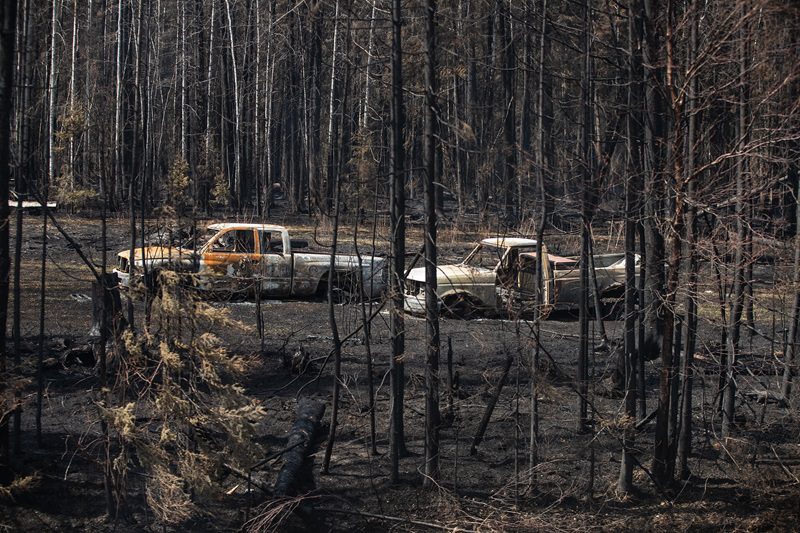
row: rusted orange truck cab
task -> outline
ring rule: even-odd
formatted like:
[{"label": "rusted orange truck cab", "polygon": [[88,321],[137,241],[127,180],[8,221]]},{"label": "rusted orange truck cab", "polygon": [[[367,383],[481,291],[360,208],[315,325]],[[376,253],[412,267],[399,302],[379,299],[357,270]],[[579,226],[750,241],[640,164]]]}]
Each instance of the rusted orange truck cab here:
[{"label": "rusted orange truck cab", "polygon": [[123,285],[129,285],[132,265],[134,273],[144,266],[148,269],[170,269],[193,272],[193,284],[199,288],[214,292],[227,291],[253,293],[257,291],[263,295],[275,298],[312,295],[324,291],[330,277],[338,294],[359,295],[371,298],[379,296],[385,287],[384,259],[380,257],[335,255],[331,274],[331,255],[326,253],[312,253],[298,251],[308,246],[307,242],[290,238],[287,228],[277,225],[246,223],[219,223],[208,226],[210,238],[195,251],[182,248],[154,247],[136,250],[134,261],[129,261],[130,251],[119,252],[117,273]]}]

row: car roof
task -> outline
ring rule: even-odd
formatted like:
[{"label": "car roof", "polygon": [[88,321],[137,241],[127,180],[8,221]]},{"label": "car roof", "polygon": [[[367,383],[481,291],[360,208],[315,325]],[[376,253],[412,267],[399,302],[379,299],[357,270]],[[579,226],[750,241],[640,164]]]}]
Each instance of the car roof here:
[{"label": "car roof", "polygon": [[[551,262],[560,264],[573,263],[577,263],[578,259],[572,258],[564,257],[548,253],[547,257]],[[521,253],[520,256],[522,257],[534,259],[537,257],[535,252]]]},{"label": "car roof", "polygon": [[527,238],[509,237],[494,237],[481,240],[481,244],[500,248],[517,247],[529,247],[536,246],[537,242],[536,240]]},{"label": "car roof", "polygon": [[284,231],[285,227],[277,225],[252,223],[225,222],[227,223],[215,223],[208,226],[208,229],[215,231],[226,229],[253,229],[265,231]]}]

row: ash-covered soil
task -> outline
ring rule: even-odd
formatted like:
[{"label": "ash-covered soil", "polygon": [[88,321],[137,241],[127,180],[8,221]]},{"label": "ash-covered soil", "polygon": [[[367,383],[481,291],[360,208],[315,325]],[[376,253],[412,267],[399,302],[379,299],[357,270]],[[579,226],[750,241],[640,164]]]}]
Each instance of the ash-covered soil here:
[{"label": "ash-covered soil", "polygon": [[[534,347],[532,323],[497,319],[441,320],[443,386],[449,342],[458,389],[451,403],[442,385],[441,407],[448,419],[441,431],[441,478],[438,490],[423,490],[425,322],[406,316],[406,380],[405,426],[408,455],[400,460],[401,484],[389,484],[388,430],[388,360],[391,350],[387,311],[378,301],[367,305],[377,312],[371,331],[373,376],[367,376],[363,335],[357,333],[345,343],[342,355],[342,390],[338,431],[329,474],[320,476],[323,442],[314,457],[314,487],[301,510],[278,527],[288,530],[358,531],[493,530],[671,530],[675,529],[796,530],[800,513],[800,434],[797,408],[758,403],[748,395],[757,390],[777,391],[781,329],[786,324],[764,312],[756,315],[757,327],[765,336],[745,334],[739,375],[738,424],[733,439],[719,440],[721,421],[717,411],[719,330],[710,271],[703,305],[694,394],[694,434],[690,481],[661,492],[648,477],[653,445],[652,423],[637,432],[636,494],[621,497],[615,493],[621,446],[618,420],[623,400],[609,389],[614,357],[600,351],[592,356],[590,372],[591,431],[577,434],[577,397],[570,382],[577,362],[578,323],[569,313],[554,314],[541,327],[539,462],[531,471],[528,459],[530,428],[530,362]],[[26,218],[21,281],[23,370],[31,380],[24,390],[20,472],[37,475],[33,484],[0,499],[0,524],[11,530],[70,530],[131,531],[161,529],[148,512],[141,479],[132,471],[125,506],[117,520],[106,519],[97,410],[92,398],[98,386],[95,368],[64,363],[67,347],[85,343],[91,323],[91,274],[65,239],[49,226],[45,311],[46,355],[42,447],[35,442],[35,375],[39,320],[41,217]],[[268,454],[285,448],[299,393],[329,403],[325,421],[329,421],[332,384],[331,333],[325,301],[263,301],[265,332],[264,351],[255,329],[256,305],[253,301],[221,302],[236,319],[252,326],[250,332],[219,331],[232,353],[245,355],[252,363],[245,385],[247,394],[262,401],[267,412],[258,437]],[[248,494],[246,481],[231,475],[220,481],[230,496],[207,507],[207,516],[183,527],[190,530],[238,530],[246,520],[258,515],[270,496],[256,488]],[[63,225],[92,261],[101,262],[100,220],[58,215]],[[514,357],[508,379],[476,455],[469,455],[473,437],[508,356]],[[442,262],[463,256],[473,239],[490,231],[461,232],[447,227],[440,238]],[[128,220],[108,221],[107,259],[113,264],[116,252],[129,246]],[[361,325],[358,305],[336,305],[335,314],[343,338]],[[764,282],[756,286],[779,311],[783,296],[773,281],[786,273],[765,266]],[[372,379],[376,390],[377,456],[370,453],[367,380]],[[315,230],[305,219],[286,222],[296,236],[328,242],[330,230]],[[647,363],[647,412],[657,407],[658,363]],[[293,374],[283,362],[299,350],[305,350],[313,362],[303,375]],[[255,484],[270,488],[281,465],[280,457],[252,475]],[[622,322],[610,318],[606,323],[609,339],[622,340]],[[378,253],[386,253],[386,227],[378,224]],[[409,249],[412,253],[422,243],[417,229],[411,228]],[[352,229],[344,229],[341,250],[352,251]],[[576,241],[564,238],[554,248],[565,254]],[[371,238],[361,226],[360,247],[368,252]],[[603,244],[611,248],[621,244],[611,235]],[[136,319],[142,320],[141,302],[136,303]]]}]

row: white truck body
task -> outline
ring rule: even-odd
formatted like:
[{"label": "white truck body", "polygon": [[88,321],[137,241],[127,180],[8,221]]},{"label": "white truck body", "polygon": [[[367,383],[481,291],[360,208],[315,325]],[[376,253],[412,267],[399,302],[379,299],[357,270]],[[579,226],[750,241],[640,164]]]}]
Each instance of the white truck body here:
[{"label": "white truck body", "polygon": [[[130,262],[130,250],[123,250],[118,255],[118,265],[115,270],[122,285],[130,285],[131,263],[135,272],[141,274],[143,265],[147,270],[162,269],[176,270],[192,275],[194,286],[213,292],[254,292],[258,290],[262,295],[273,298],[307,296],[326,292],[330,272],[331,254],[300,252],[308,243],[291,239],[286,227],[264,224],[220,223],[208,226],[212,236],[196,250],[177,247],[150,247],[136,249],[134,260]],[[356,293],[369,298],[379,297],[385,287],[384,266],[386,261],[381,257],[361,256],[338,255],[334,256],[333,273],[334,288],[339,292]]]},{"label": "white truck body", "polygon": [[[462,262],[454,265],[438,265],[437,270],[437,295],[442,311],[460,315],[469,315],[478,312],[491,315],[528,311],[538,301],[544,314],[553,309],[567,309],[577,307],[580,296],[580,277],[579,258],[558,256],[548,253],[546,246],[542,245],[543,257],[541,261],[536,258],[537,243],[534,239],[497,237],[482,240]],[[625,258],[623,253],[593,256],[600,298],[621,294],[625,279]],[[416,268],[411,270],[406,280],[405,309],[412,314],[425,314],[425,268]],[[543,296],[536,298],[536,268],[541,268],[543,275]],[[640,258],[637,254],[635,258],[637,266]]]}]

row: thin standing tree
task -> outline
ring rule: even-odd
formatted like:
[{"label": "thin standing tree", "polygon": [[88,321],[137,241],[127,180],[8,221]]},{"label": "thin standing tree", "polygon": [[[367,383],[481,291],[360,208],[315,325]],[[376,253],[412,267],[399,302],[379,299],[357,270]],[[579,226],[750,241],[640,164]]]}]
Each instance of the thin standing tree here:
[{"label": "thin standing tree", "polygon": [[403,100],[402,45],[402,13],[401,0],[392,0],[392,36],[391,59],[392,92],[391,103],[391,137],[390,224],[392,256],[389,275],[391,301],[390,314],[390,329],[392,341],[392,352],[390,362],[390,459],[391,465],[390,478],[393,483],[399,482],[399,457],[405,453],[403,418],[404,400],[404,381],[405,329],[403,313],[404,299],[405,239],[405,164],[404,131],[405,114]]},{"label": "thin standing tree", "polygon": [[591,0],[585,0],[583,7],[583,25],[582,46],[583,60],[581,82],[581,107],[582,111],[581,142],[582,187],[581,202],[581,248],[579,265],[580,275],[579,320],[579,349],[576,381],[578,415],[577,432],[585,432],[588,428],[588,406],[587,397],[588,393],[589,337],[589,314],[588,306],[590,251],[590,226],[592,193],[592,174],[590,136],[592,126],[590,97],[592,93],[590,86],[591,82]]},{"label": "thin standing tree", "polygon": [[228,40],[231,65],[231,75],[233,82],[233,129],[232,133],[234,157],[230,192],[230,197],[234,206],[239,210],[243,198],[242,181],[242,141],[241,137],[242,129],[242,95],[240,85],[240,70],[236,50],[237,37],[233,22],[234,18],[232,5],[230,0],[225,0],[225,13],[227,22]]},{"label": "thin standing tree", "polygon": [[[733,236],[734,258],[732,287],[728,299],[728,312],[725,379],[722,408],[722,435],[727,438],[731,435],[734,423],[736,393],[737,395],[736,369],[744,304],[746,261],[745,251],[748,230],[746,216],[748,202],[746,198],[747,190],[747,156],[741,148],[735,162],[735,224],[736,232]],[[743,146],[746,141],[747,132],[746,105],[746,60],[743,50],[746,30],[742,27],[738,45],[738,102],[736,119],[736,146]],[[744,14],[745,4],[740,7]]]},{"label": "thin standing tree", "polygon": [[[17,4],[16,0],[1,0],[0,5],[0,378],[8,381],[7,368],[6,330],[8,315],[9,278],[10,261],[9,244],[9,199],[11,132],[11,116],[13,85],[15,32],[17,23],[16,10]],[[8,419],[7,413],[0,414],[0,484],[11,480]]]},{"label": "thin standing tree", "polygon": [[423,486],[430,487],[439,480],[439,368],[440,346],[439,317],[439,299],[437,295],[437,236],[436,185],[438,181],[436,160],[438,121],[436,94],[437,90],[436,31],[436,0],[426,0],[426,61],[425,84],[425,145],[424,149],[425,167],[425,269],[427,358],[426,362],[425,463]]},{"label": "thin standing tree", "polygon": [[[688,91],[686,97],[687,128],[685,173],[688,183],[686,196],[687,202],[685,229],[686,265],[686,275],[688,279],[684,308],[686,313],[685,324],[685,335],[683,343],[683,357],[681,361],[681,402],[680,425],[677,446],[677,473],[683,481],[689,478],[688,458],[691,450],[692,426],[694,354],[695,349],[698,323],[697,308],[698,261],[697,246],[697,212],[694,199],[696,187],[693,175],[696,165],[696,152],[698,117],[695,101],[697,97],[698,83],[697,76],[692,76],[688,82]],[[698,34],[698,2],[694,2],[692,6],[687,64],[692,65],[696,61]]]},{"label": "thin standing tree", "polygon": [[793,298],[788,335],[784,357],[784,368],[782,380],[781,394],[783,401],[788,403],[790,399],[793,379],[796,372],[796,365],[798,346],[798,329],[800,329],[800,179],[798,179],[795,194],[795,214],[796,218],[794,244],[794,273],[792,281],[793,287],[792,292]]},{"label": "thin standing tree", "polygon": [[535,468],[539,460],[539,420],[538,377],[541,347],[541,321],[549,302],[545,300],[545,282],[543,269],[544,251],[543,240],[548,218],[546,179],[547,169],[545,124],[545,53],[547,29],[547,0],[541,0],[541,20],[537,66],[538,72],[536,95],[536,109],[537,117],[534,150],[534,161],[536,165],[536,176],[537,180],[539,220],[537,228],[536,251],[537,262],[536,275],[536,290],[534,304],[534,323],[536,342],[532,356],[530,369],[531,377],[530,383],[531,405],[530,438],[529,466],[530,472],[530,484],[532,489],[535,481]]},{"label": "thin standing tree", "polygon": [[636,349],[636,303],[637,297],[635,273],[635,245],[636,223],[634,218],[635,214],[633,207],[635,203],[634,179],[628,178],[625,183],[625,243],[624,348],[624,407],[626,419],[624,425],[622,458],[620,464],[620,474],[618,482],[618,487],[621,492],[631,492],[633,488],[633,477],[635,434],[633,427],[637,412],[636,396],[637,390],[636,384],[638,355]]},{"label": "thin standing tree", "polygon": [[330,463],[338,422],[339,400],[341,385],[341,341],[335,313],[335,290],[337,286],[337,280],[334,274],[335,270],[335,258],[338,244],[339,222],[339,205],[340,191],[339,176],[338,172],[330,178],[334,179],[333,189],[334,195],[332,210],[333,230],[328,281],[327,285],[328,317],[332,336],[334,364],[334,384],[332,402],[331,420],[328,438],[323,459],[322,474],[329,474]]}]

